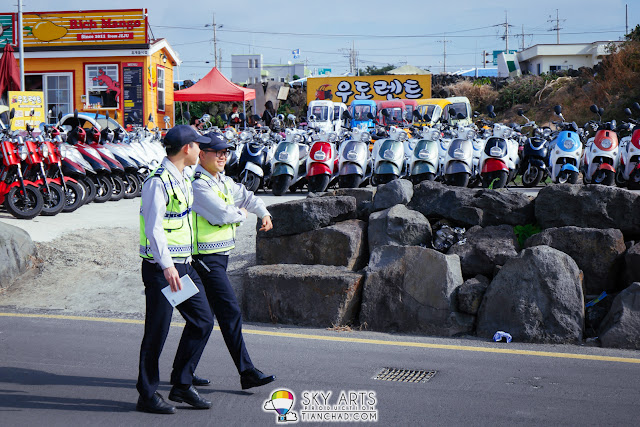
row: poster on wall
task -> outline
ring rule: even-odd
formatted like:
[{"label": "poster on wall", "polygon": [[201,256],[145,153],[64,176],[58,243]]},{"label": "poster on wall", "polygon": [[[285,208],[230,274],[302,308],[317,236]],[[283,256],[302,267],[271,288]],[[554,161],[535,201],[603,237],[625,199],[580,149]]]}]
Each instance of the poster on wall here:
[{"label": "poster on wall", "polygon": [[2,13],[4,14],[0,14],[0,50],[3,49],[6,44],[15,44],[16,37],[15,36],[15,15],[11,13],[7,14]]},{"label": "poster on wall", "polygon": [[46,122],[44,103],[44,92],[40,91],[8,91],[9,109],[15,109],[15,116],[11,123],[12,130],[26,130],[26,124],[33,128],[37,128],[41,122]]},{"label": "poster on wall", "polygon": [[143,62],[138,63],[123,63],[123,81],[124,125],[143,126],[144,119],[143,108],[144,104],[143,85]]}]

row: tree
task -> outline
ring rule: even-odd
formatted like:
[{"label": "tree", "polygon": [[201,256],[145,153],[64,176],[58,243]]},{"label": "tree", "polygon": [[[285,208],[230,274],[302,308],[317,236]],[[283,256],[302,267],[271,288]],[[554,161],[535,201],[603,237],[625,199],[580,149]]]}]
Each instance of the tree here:
[{"label": "tree", "polygon": [[397,67],[394,65],[389,64],[383,67],[369,66],[367,66],[364,70],[360,69],[359,70],[359,75],[387,75],[389,71]]},{"label": "tree", "polygon": [[640,42],[640,24],[638,25],[636,25],[636,26],[629,34],[625,35],[626,40],[629,41],[636,41]]}]

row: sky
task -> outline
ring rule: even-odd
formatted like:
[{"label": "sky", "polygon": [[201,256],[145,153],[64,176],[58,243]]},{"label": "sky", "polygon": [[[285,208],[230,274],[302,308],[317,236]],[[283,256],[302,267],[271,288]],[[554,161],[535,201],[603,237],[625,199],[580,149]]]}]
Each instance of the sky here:
[{"label": "sky", "polygon": [[[219,68],[227,77],[231,78],[231,54],[263,54],[263,64],[284,64],[288,62],[304,62],[310,70],[329,68],[334,76],[349,72],[349,52],[353,49],[357,54],[358,67],[412,64],[438,74],[444,70],[448,72],[482,66],[482,51],[505,50],[505,21],[509,24],[508,49],[519,49],[537,44],[556,44],[557,32],[550,29],[559,27],[560,43],[582,43],[605,40],[619,40],[625,35],[625,5],[628,5],[628,25],[629,31],[640,23],[640,0],[578,0],[494,1],[368,0],[280,1],[270,2],[262,0],[191,0],[187,1],[165,0],[144,1],[136,0],[22,0],[24,12],[64,11],[129,8],[147,8],[151,30],[156,38],[166,38],[183,62],[175,75],[176,79],[199,80],[214,66],[213,20],[215,13],[217,47],[221,52],[222,62]],[[17,0],[0,0],[0,12],[17,12]],[[300,57],[296,59],[291,52],[300,49]]]}]

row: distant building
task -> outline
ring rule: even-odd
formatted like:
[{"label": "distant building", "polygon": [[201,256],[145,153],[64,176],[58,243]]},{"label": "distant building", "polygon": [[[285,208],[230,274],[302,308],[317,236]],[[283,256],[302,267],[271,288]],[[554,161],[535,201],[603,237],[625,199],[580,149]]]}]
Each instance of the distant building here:
[{"label": "distant building", "polygon": [[294,76],[305,77],[305,67],[303,63],[284,64],[274,65],[271,64],[267,65],[263,64],[262,54],[249,54],[247,55],[231,55],[232,59],[232,82],[239,84],[254,84],[260,82],[272,81],[281,82],[288,82],[294,80]]},{"label": "distant building", "polygon": [[458,75],[470,77],[497,77],[498,73],[498,68],[473,68],[465,70],[460,70],[451,74]]},{"label": "distant building", "polygon": [[574,69],[576,70],[581,67],[592,67],[601,62],[604,56],[610,54],[607,48],[612,43],[618,45],[622,42],[599,41],[591,43],[559,44],[540,44],[532,46],[517,53],[517,57],[522,71],[537,75],[544,73],[554,72],[562,70]]}]

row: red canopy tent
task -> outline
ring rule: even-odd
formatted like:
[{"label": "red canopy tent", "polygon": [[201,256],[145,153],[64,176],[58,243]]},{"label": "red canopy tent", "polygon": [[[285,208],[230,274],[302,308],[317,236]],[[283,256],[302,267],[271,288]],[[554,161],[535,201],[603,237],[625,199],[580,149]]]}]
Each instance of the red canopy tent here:
[{"label": "red canopy tent", "polygon": [[210,102],[233,101],[246,101],[256,99],[255,90],[241,87],[229,81],[215,66],[208,74],[192,86],[188,88],[174,92],[174,101],[197,101]]},{"label": "red canopy tent", "polygon": [[13,48],[8,42],[4,48],[2,56],[0,59],[0,96],[7,90],[15,91],[20,90],[20,71],[15,58]]}]

